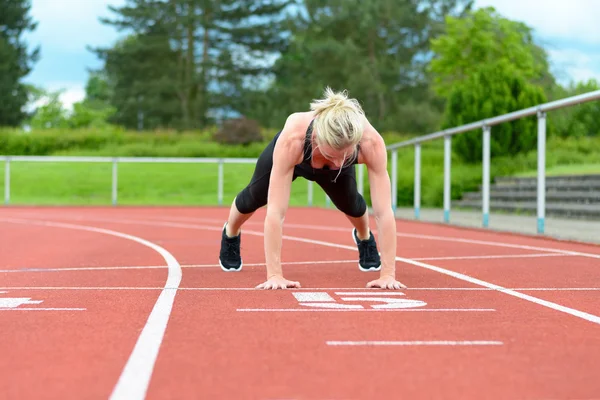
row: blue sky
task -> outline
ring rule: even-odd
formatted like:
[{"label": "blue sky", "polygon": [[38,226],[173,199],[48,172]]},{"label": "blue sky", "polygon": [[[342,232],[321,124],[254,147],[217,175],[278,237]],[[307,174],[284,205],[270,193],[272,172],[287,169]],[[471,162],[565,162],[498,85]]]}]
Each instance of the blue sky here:
[{"label": "blue sky", "polygon": [[[122,6],[126,0],[32,0],[31,16],[38,22],[38,29],[25,37],[30,45],[41,45],[41,58],[25,81],[53,90],[64,89],[62,100],[69,108],[72,103],[82,99],[89,68],[97,68],[101,65],[93,53],[87,51],[86,46],[111,46],[120,35],[113,27],[101,25],[99,17],[112,16],[108,9],[109,5]],[[600,14],[600,0],[476,0],[476,7],[493,6],[503,15],[511,19],[519,20],[534,28],[538,40],[549,52],[553,72],[562,83],[593,78],[600,80],[600,25],[597,18]]]}]

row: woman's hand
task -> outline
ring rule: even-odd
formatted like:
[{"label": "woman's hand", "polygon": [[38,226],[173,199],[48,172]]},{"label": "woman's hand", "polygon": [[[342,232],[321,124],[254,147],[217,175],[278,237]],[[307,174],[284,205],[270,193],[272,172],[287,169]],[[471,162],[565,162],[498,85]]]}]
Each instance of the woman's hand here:
[{"label": "woman's hand", "polygon": [[376,280],[369,282],[367,285],[368,288],[377,288],[394,290],[404,289],[408,287],[396,280],[393,276],[385,275]]},{"label": "woman's hand", "polygon": [[277,275],[271,277],[265,282],[257,286],[256,285],[256,289],[267,289],[265,290],[274,289],[300,288],[301,287],[299,282],[291,281],[287,280],[282,276]]}]

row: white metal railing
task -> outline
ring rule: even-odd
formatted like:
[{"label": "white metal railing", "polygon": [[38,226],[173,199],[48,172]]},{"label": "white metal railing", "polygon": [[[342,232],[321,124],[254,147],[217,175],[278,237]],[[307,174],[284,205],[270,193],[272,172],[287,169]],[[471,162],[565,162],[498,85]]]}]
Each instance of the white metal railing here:
[{"label": "white metal railing", "polygon": [[421,143],[444,137],[444,221],[448,223],[450,219],[450,184],[451,162],[451,136],[478,129],[483,129],[482,161],[483,165],[482,187],[483,195],[482,205],[483,227],[489,227],[490,181],[490,139],[492,126],[507,122],[528,116],[537,115],[538,119],[537,168],[537,233],[544,233],[545,217],[545,204],[546,126],[546,113],[553,110],[600,99],[600,90],[587,93],[551,102],[457,127],[422,136],[387,146],[388,150],[392,152],[391,161],[392,199],[394,211],[397,207],[397,165],[398,149],[403,147],[414,146],[415,152],[414,185],[414,206],[415,218],[419,219],[421,200]]},{"label": "white metal railing", "polygon": [[[117,205],[118,201],[118,163],[195,163],[218,164],[218,172],[217,199],[218,205],[223,205],[224,181],[224,164],[256,164],[257,158],[205,158],[165,157],[91,157],[69,156],[0,156],[0,161],[4,161],[5,165],[4,194],[4,204],[9,205],[11,201],[11,163],[16,162],[65,162],[88,163],[112,163],[111,194],[111,201],[113,205]],[[357,169],[358,191],[362,194],[364,190],[363,179],[363,166],[358,164]],[[307,205],[312,207],[313,203],[313,181],[307,181],[308,188]],[[330,198],[325,196],[326,207],[330,207],[331,203]]]}]

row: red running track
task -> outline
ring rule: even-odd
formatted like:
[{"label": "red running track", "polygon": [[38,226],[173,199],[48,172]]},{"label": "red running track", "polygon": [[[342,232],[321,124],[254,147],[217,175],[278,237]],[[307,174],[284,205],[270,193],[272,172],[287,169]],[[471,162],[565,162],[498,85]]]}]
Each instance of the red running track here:
[{"label": "red running track", "polygon": [[286,276],[303,284],[301,290],[261,291],[251,289],[265,279],[262,233],[263,213],[259,212],[245,225],[242,242],[243,272],[226,274],[216,265],[222,225],[228,210],[221,208],[6,208],[0,210],[0,397],[47,399],[358,399],[440,398],[482,399],[600,399],[600,246],[398,220],[398,277],[409,289],[395,292],[363,288],[377,273],[360,273],[347,219],[334,210],[291,208],[285,220],[283,257]]}]

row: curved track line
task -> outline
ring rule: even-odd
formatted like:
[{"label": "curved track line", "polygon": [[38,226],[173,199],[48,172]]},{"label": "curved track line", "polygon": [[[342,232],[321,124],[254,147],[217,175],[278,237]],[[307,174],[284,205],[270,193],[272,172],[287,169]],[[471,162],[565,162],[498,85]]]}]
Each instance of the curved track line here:
[{"label": "curved track line", "polygon": [[[582,252],[537,246],[522,245],[502,242],[460,238],[441,236],[417,234],[403,233],[397,232],[395,236],[402,237],[462,243],[482,245],[496,247],[510,248],[540,251],[559,254],[585,257],[590,258],[600,259],[600,254]],[[224,219],[219,219],[195,217],[171,217],[166,216],[162,217],[153,217],[149,220],[164,222],[182,221],[185,222],[202,222],[223,224]],[[286,223],[285,226],[291,228],[305,229],[327,231],[341,231],[346,232],[350,229],[337,227],[326,227],[313,225]],[[101,218],[84,217],[87,220],[110,222],[115,222]],[[262,222],[246,221],[245,225],[254,225],[263,226]],[[61,218],[72,219],[80,218],[62,214]],[[537,237],[523,236],[529,239],[545,239],[543,236]],[[503,234],[505,232],[499,231],[489,231],[489,233]],[[596,243],[580,243],[584,245],[596,246]],[[461,226],[454,226],[450,225],[451,228],[461,229]],[[140,222],[149,221],[147,219]],[[34,215],[36,217],[42,217]]]},{"label": "curved track line", "polygon": [[[593,315],[585,312],[548,301],[491,283],[470,276],[422,262],[397,256],[395,260],[433,271],[467,282],[494,290],[558,311],[598,324],[600,324],[600,316]],[[222,232],[222,227],[218,227],[205,225],[196,225],[174,222],[147,221],[125,220],[104,220],[108,222],[143,225],[158,226],[163,226],[188,229],[207,230]],[[288,240],[320,245],[328,247],[358,251],[356,246],[351,246],[299,237],[283,235],[282,238]],[[257,231],[244,230],[245,234],[262,237],[265,233]],[[548,249],[548,251],[560,252],[560,251],[552,249]],[[539,251],[544,248],[538,248]]]},{"label": "curved track line", "polygon": [[[526,245],[522,245],[502,242],[495,242],[482,240],[430,235],[403,233],[397,232],[395,236],[428,240],[432,240],[454,242],[489,246],[541,251],[559,254],[579,256],[600,259],[600,254],[589,253],[567,250]],[[204,218],[194,217],[187,218],[183,217],[172,217],[165,216],[161,217],[152,217],[151,220],[166,221],[193,221],[209,223],[218,223],[222,224],[223,219]],[[307,224],[300,224],[286,223],[284,227],[303,229],[326,231],[336,231],[347,232],[348,228],[318,226]],[[253,221],[247,221],[245,225],[263,225],[262,223]],[[503,234],[505,232],[499,231],[488,231],[491,233]],[[546,239],[543,237],[526,237],[533,239]],[[594,246],[596,243],[582,243],[580,244]],[[460,229],[462,227],[450,226],[449,227]]]},{"label": "curved track line", "polygon": [[151,312],[143,329],[112,393],[110,399],[122,399],[133,400],[145,398],[156,360],[166,329],[174,301],[182,276],[182,270],[180,265],[173,255],[160,246],[141,238],[116,231],[83,225],[70,224],[36,220],[0,218],[1,222],[35,225],[89,231],[118,237],[137,242],[154,250],[160,254],[166,262],[168,267],[168,275],[167,280]]}]

